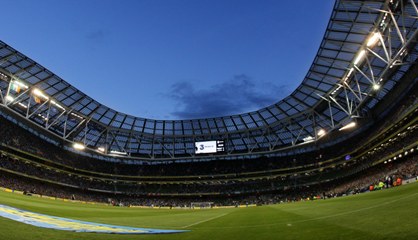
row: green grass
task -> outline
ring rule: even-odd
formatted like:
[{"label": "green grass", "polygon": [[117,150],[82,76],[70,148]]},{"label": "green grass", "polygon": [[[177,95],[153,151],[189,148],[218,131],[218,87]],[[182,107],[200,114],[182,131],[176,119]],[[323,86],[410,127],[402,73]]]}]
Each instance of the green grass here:
[{"label": "green grass", "polygon": [[154,209],[126,208],[66,202],[30,197],[12,193],[0,192],[0,204],[40,213],[69,218],[102,223],[139,227],[169,229],[186,229],[192,231],[185,233],[162,235],[127,235],[84,233],[79,233],[39,228],[0,217],[0,240],[25,240],[52,239],[57,240],[72,239],[311,239],[368,239],[417,239],[418,233],[418,182],[396,188],[358,195],[333,199],[303,202],[257,207],[243,208],[196,210],[176,210]]}]

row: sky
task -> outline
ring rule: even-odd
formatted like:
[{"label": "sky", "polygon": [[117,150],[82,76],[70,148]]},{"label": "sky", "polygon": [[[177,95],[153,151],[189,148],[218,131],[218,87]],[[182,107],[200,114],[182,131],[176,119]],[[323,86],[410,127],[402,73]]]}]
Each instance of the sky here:
[{"label": "sky", "polygon": [[0,39],[48,69],[100,103],[121,112],[140,117],[156,119],[190,119],[222,116],[252,111],[274,104],[290,94],[301,82],[312,64],[326,29],[334,3],[330,0],[157,0],[2,0],[2,25]]}]

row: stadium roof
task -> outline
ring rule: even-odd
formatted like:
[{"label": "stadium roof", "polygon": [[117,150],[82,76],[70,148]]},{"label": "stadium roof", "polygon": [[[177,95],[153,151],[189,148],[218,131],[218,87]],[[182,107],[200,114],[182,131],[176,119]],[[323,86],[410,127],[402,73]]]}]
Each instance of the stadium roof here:
[{"label": "stadium roof", "polygon": [[289,96],[274,104],[253,112],[221,117],[189,120],[157,120],[138,117],[125,114],[101,104],[42,66],[3,42],[0,42],[0,75],[1,105],[9,110],[16,112],[66,140],[78,143],[103,153],[112,153],[147,159],[172,159],[195,158],[195,141],[218,140],[225,141],[225,155],[229,156],[273,151],[317,140],[327,133],[350,123],[363,116],[381,100],[405,74],[417,57],[416,44],[418,11],[414,0],[402,1],[391,0],[383,1],[353,1],[337,0],[323,39],[313,63],[301,84]]}]

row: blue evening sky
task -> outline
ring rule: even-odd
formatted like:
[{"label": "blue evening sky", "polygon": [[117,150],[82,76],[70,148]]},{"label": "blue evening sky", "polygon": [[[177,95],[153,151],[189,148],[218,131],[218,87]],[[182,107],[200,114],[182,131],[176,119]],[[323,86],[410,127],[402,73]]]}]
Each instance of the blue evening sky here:
[{"label": "blue evening sky", "polygon": [[33,59],[88,95],[103,104],[122,112],[137,116],[158,119],[185,119],[228,115],[251,111],[273,104],[291,93],[303,79],[309,68],[319,47],[334,4],[333,0],[160,0],[12,0],[2,2],[2,18],[1,40]]}]

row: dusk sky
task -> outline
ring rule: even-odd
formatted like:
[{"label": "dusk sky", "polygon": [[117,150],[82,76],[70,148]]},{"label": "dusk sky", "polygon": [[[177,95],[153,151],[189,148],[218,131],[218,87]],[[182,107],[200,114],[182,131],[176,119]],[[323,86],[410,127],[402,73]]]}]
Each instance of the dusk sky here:
[{"label": "dusk sky", "polygon": [[1,40],[34,60],[85,93],[103,104],[122,112],[136,116],[157,119],[185,119],[221,116],[252,111],[273,104],[291,93],[302,81],[315,57],[330,17],[334,0],[308,0],[234,0],[65,0],[10,0],[2,2],[2,23]]}]

